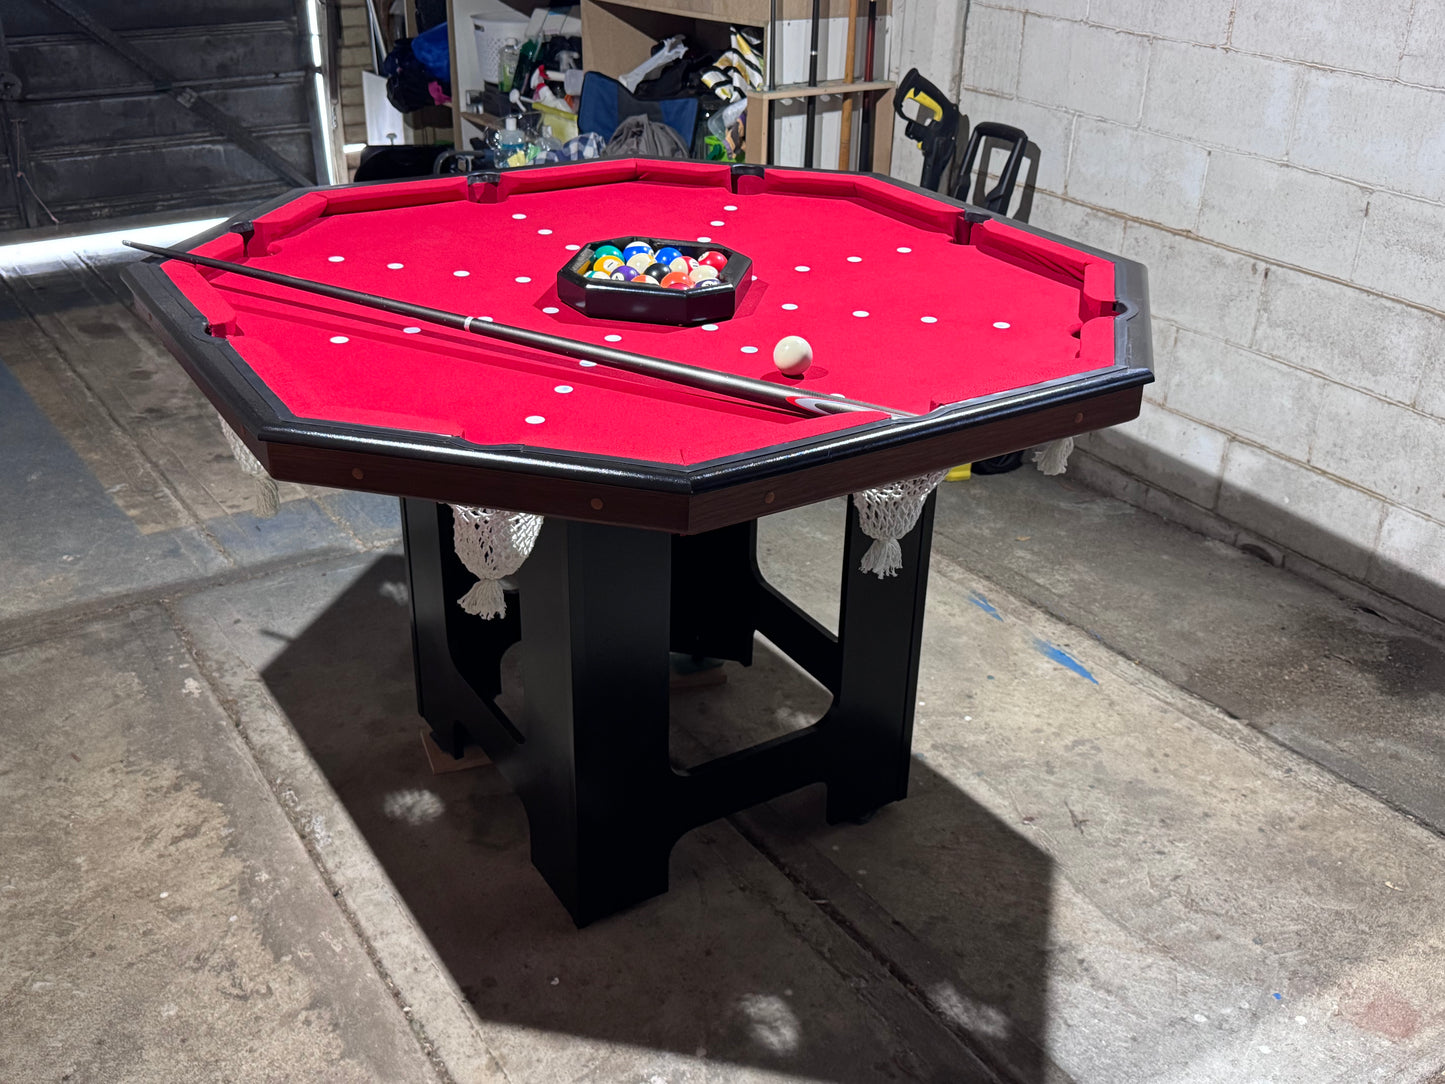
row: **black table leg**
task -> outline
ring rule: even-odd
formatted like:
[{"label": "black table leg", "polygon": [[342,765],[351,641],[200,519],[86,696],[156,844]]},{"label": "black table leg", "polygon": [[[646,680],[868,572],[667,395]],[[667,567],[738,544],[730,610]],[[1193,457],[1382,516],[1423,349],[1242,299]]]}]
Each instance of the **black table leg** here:
[{"label": "black table leg", "polygon": [[491,758],[501,760],[519,737],[511,723],[492,703],[501,691],[501,662],[504,652],[520,638],[520,603],[515,591],[506,592],[507,615],[499,620],[483,621],[463,611],[457,603],[475,581],[454,551],[451,507],[403,497],[401,509],[412,613],[413,654],[419,714],[427,721],[438,746],[455,757],[461,756],[469,737],[468,727],[484,717],[506,747],[499,749],[497,741],[482,742]]},{"label": "black table leg", "polygon": [[673,775],[668,754],[670,536],[664,533],[555,519],[548,519],[517,581],[525,602],[522,620],[525,755],[522,770],[512,778],[528,811],[533,861],[580,926],[667,889],[668,856],[675,837],[663,808]]},{"label": "black table leg", "polygon": [[840,607],[839,638],[841,657],[834,703],[818,726],[827,734],[827,819],[832,823],[866,818],[883,805],[906,797],[935,500],[931,494],[914,529],[901,540],[902,568],[896,576],[881,579],[858,568],[871,541],[860,529],[856,509],[850,499]]},{"label": "black table leg", "polygon": [[671,618],[671,650],[700,657],[733,660],[751,666],[756,625],[756,600],[758,577],[756,562],[756,520],[690,536],[672,537]]}]

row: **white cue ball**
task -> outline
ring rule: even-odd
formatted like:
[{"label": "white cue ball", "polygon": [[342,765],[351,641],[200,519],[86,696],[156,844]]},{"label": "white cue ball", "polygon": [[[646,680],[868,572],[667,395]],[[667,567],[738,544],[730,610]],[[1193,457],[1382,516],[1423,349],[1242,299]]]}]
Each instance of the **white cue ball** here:
[{"label": "white cue ball", "polygon": [[773,359],[776,366],[783,374],[790,376],[801,376],[811,365],[813,358],[813,350],[807,340],[798,335],[788,335],[778,341],[774,348]]}]

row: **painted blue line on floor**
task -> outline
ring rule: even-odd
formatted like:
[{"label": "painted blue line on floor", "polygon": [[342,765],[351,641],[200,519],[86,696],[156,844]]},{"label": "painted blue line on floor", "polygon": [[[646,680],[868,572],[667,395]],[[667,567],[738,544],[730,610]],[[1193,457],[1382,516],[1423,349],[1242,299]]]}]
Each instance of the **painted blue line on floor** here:
[{"label": "painted blue line on floor", "polygon": [[1097,685],[1098,681],[1093,676],[1083,665],[1063,650],[1042,639],[1035,639],[1034,646],[1045,657]]},{"label": "painted blue line on floor", "polygon": [[972,603],[997,620],[1002,621],[1002,617],[1000,613],[984,596],[977,592],[973,592],[969,599]]}]

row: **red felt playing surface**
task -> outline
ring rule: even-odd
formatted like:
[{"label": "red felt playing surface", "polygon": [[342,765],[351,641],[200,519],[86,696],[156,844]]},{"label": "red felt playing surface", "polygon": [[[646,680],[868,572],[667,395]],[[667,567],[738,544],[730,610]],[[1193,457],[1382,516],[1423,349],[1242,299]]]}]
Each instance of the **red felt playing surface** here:
[{"label": "red felt playing surface", "polygon": [[[203,254],[576,339],[922,413],[937,407],[1113,364],[1113,264],[994,222],[969,227],[957,208],[868,178],[778,171],[741,179],[735,194],[725,166],[627,161],[504,175],[500,186],[474,185],[452,178],[308,194],[258,219],[247,258],[234,234],[198,247]],[[166,271],[286,406],[299,417],[456,435],[479,444],[518,444],[671,463],[693,463],[878,420],[878,414],[801,417],[635,376],[241,278],[171,262]],[[589,319],[557,300],[556,271],[588,240],[633,234],[722,243],[752,257],[754,273],[734,318],[715,327],[680,328]],[[777,339],[800,334],[814,346],[815,363],[799,382],[778,375],[770,357]]]}]

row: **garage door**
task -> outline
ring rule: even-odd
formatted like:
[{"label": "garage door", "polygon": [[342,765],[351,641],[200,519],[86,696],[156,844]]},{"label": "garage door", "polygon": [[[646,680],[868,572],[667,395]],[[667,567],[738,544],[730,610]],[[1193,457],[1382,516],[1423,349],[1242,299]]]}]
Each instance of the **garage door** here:
[{"label": "garage door", "polygon": [[301,0],[2,0],[0,14],[0,232],[262,199],[296,185],[315,183],[319,162],[314,113],[310,41]]}]

